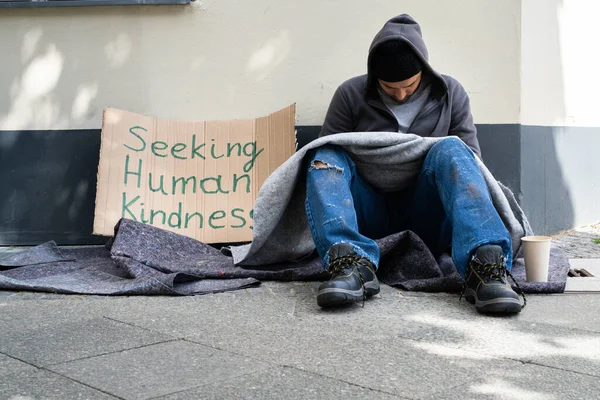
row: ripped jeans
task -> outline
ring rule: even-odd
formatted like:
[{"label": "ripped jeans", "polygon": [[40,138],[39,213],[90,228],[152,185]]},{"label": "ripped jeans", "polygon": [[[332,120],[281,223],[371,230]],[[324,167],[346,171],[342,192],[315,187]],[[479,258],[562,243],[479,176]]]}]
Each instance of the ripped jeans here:
[{"label": "ripped jeans", "polygon": [[449,248],[458,271],[463,277],[472,253],[479,247],[486,244],[496,244],[502,247],[508,270],[512,264],[512,245],[509,234],[493,205],[487,186],[471,150],[459,138],[447,138],[433,145],[426,157],[416,183],[411,187],[400,192],[378,192],[358,175],[354,163],[342,148],[329,145],[314,150],[308,157],[307,186],[305,207],[313,239],[325,267],[329,262],[328,252],[331,246],[340,242],[352,243],[356,253],[371,260],[376,267],[379,263],[380,251],[374,240],[405,230],[410,230],[416,233],[428,247],[436,258]]}]

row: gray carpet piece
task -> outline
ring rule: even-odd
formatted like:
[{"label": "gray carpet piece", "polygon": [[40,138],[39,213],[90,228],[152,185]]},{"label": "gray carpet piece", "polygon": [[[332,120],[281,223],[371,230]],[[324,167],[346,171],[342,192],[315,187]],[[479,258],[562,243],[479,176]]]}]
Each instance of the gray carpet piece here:
[{"label": "gray carpet piece", "polygon": [[[382,256],[377,274],[381,281],[389,285],[412,291],[439,292],[458,292],[462,290],[463,280],[457,271],[450,254],[444,254],[436,260],[418,236],[412,232],[408,231],[386,237],[377,241],[381,251]],[[525,282],[525,272],[524,259],[521,257],[514,259],[511,273],[524,293],[564,293],[569,266],[569,262],[563,250],[554,246],[551,251],[548,282]],[[514,283],[513,288],[518,289]]]},{"label": "gray carpet piece", "polygon": [[[107,295],[188,295],[221,292],[256,286],[263,280],[305,281],[327,279],[316,253],[302,260],[259,267],[236,267],[226,248],[221,250],[190,238],[123,218],[115,229],[115,236],[106,247],[58,248],[53,241],[15,253],[4,255],[0,264],[0,289]],[[378,240],[382,256],[378,275],[385,284],[409,290],[436,292],[459,292],[462,287],[462,281],[450,257],[444,254],[437,261],[416,234],[406,231]],[[526,293],[551,293],[564,291],[569,264],[561,248],[552,248],[550,281],[546,283],[524,283],[525,274],[522,259],[517,259],[512,272]]]},{"label": "gray carpet piece", "polygon": [[15,253],[0,254],[0,268],[6,268],[49,263],[73,260],[63,256],[53,240],[30,249],[28,251]]},{"label": "gray carpet piece", "polygon": [[568,259],[564,251],[560,248],[554,245],[551,249],[548,282],[526,282],[524,259],[522,257],[515,260],[511,273],[520,285],[524,292],[529,293],[560,293],[564,292],[566,283],[567,276],[570,266]]}]

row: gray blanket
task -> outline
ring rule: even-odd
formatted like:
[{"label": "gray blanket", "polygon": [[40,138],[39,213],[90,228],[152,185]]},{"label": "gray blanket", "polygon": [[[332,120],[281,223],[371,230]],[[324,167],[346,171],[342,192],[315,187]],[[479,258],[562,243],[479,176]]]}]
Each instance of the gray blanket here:
[{"label": "gray blanket", "polygon": [[[427,138],[409,134],[400,134],[389,132],[346,133],[327,136],[317,139],[301,149],[270,175],[263,185],[255,204],[254,237],[253,242],[247,245],[231,247],[235,265],[252,266],[299,260],[313,252],[315,248],[308,225],[304,207],[305,191],[304,157],[308,151],[330,143],[344,148],[356,164],[358,173],[375,188],[384,191],[396,191],[404,189],[414,183],[420,171],[424,159],[432,145],[447,138]],[[484,164],[477,158],[478,162],[487,184],[495,207],[511,235],[515,259],[521,253],[521,237],[532,234],[530,225],[510,190],[495,179]]]}]

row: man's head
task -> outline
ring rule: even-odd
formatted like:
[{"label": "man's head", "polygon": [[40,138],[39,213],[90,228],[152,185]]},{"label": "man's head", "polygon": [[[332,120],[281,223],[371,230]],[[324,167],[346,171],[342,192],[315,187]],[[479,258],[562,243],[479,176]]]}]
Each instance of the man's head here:
[{"label": "man's head", "polygon": [[383,43],[376,48],[372,56],[372,74],[386,94],[399,103],[404,103],[415,93],[419,86],[422,77],[423,63],[410,46],[402,41],[392,40]]}]

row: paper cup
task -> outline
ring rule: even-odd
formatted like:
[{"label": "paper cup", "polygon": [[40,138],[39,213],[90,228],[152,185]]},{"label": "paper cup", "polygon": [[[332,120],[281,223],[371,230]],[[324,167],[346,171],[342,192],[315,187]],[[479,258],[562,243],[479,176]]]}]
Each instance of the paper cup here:
[{"label": "paper cup", "polygon": [[530,282],[547,282],[548,280],[549,259],[550,255],[551,237],[545,236],[527,236],[522,238],[524,250],[524,257],[526,273],[526,280]]}]

